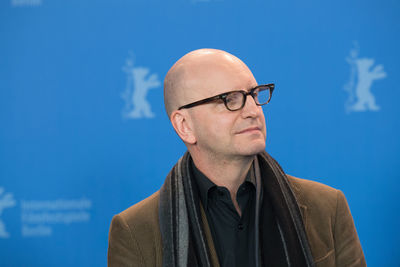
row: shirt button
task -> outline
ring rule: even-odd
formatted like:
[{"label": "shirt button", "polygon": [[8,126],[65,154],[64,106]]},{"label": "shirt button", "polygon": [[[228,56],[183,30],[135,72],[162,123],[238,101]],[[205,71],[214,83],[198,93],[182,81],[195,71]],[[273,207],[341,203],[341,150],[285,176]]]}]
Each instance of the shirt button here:
[{"label": "shirt button", "polygon": [[244,225],[241,223],[238,224],[238,229],[241,230],[245,229],[244,228]]}]

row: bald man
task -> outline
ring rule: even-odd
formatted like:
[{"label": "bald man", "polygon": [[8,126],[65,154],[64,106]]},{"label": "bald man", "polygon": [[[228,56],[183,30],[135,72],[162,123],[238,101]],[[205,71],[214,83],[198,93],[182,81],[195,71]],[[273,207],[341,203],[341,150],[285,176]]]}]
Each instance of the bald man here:
[{"label": "bald man", "polygon": [[162,188],[151,196],[115,216],[111,224],[109,239],[108,266],[280,266],[366,266],[364,257],[349,208],[342,192],[322,184],[293,177],[284,173],[281,167],[265,150],[266,128],[262,105],[267,105],[271,99],[275,84],[258,84],[248,67],[238,58],[224,51],[212,49],[200,49],[186,54],[174,64],[165,77],[164,94],[166,112],[176,132],[187,147],[187,151],[169,173]]}]

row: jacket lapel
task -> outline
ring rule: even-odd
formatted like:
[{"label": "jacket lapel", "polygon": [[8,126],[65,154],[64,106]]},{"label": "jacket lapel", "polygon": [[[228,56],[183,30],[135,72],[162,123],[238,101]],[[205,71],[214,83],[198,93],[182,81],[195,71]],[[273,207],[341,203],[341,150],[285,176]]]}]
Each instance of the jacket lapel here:
[{"label": "jacket lapel", "polygon": [[304,225],[304,228],[307,229],[307,206],[304,205],[299,203],[300,210],[302,217]]},{"label": "jacket lapel", "polygon": [[[304,228],[307,229],[307,207],[303,202],[302,196],[302,192],[300,190],[290,179],[288,179],[289,183],[290,186],[294,194],[298,205],[300,209],[300,212],[303,220]],[[293,179],[293,177],[287,174],[285,175],[289,178],[292,177]]]}]

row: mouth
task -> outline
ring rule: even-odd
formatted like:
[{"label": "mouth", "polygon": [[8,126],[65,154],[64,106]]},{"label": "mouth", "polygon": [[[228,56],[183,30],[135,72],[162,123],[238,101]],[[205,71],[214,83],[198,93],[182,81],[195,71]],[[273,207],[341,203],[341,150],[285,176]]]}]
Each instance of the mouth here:
[{"label": "mouth", "polygon": [[245,129],[238,132],[236,133],[239,134],[252,133],[261,131],[261,128],[257,126],[253,126],[255,127],[250,127]]}]

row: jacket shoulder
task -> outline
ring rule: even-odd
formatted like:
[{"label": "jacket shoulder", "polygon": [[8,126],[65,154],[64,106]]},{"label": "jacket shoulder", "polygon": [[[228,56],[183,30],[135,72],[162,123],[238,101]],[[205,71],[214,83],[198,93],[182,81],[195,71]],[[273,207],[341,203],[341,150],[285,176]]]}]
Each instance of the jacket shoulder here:
[{"label": "jacket shoulder", "polygon": [[158,212],[159,190],[156,193],[114,216],[110,228],[109,239],[108,262],[109,266],[159,266],[162,261],[162,250],[161,235],[159,227]]},{"label": "jacket shoulder", "polygon": [[365,260],[347,201],[344,195],[341,191],[318,182],[302,179],[287,175],[289,182],[296,197],[301,210],[306,231],[316,266],[366,266]]},{"label": "jacket shoulder", "polygon": [[314,181],[299,178],[289,175],[287,175],[289,182],[298,201],[300,205],[306,206],[309,208],[317,209],[321,212],[325,211],[335,212],[337,203],[337,199],[340,191],[334,188],[324,184]]},{"label": "jacket shoulder", "polygon": [[141,225],[142,223],[149,224],[147,223],[158,222],[158,214],[159,194],[159,190],[152,195],[132,206],[118,214],[121,217],[126,221],[128,225],[133,224],[137,226]]},{"label": "jacket shoulder", "polygon": [[159,190],[152,195],[123,211],[117,215],[124,221],[131,231],[135,236],[139,244],[143,246],[149,246],[158,251],[161,247],[160,248],[161,240],[161,234],[159,224],[159,217],[158,213],[159,209]]}]

